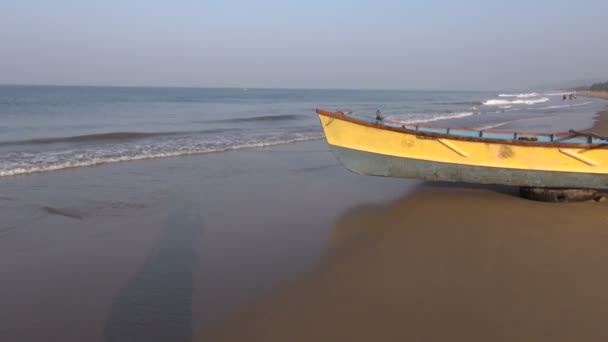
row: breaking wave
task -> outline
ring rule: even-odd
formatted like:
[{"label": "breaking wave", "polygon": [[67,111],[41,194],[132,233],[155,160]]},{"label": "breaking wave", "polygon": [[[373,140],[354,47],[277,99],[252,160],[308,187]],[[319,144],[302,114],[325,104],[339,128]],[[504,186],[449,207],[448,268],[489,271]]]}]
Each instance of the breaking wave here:
[{"label": "breaking wave", "polygon": [[236,131],[239,129],[206,129],[208,130],[188,131],[147,132],[113,132],[71,136],[63,137],[41,138],[24,140],[19,140],[0,142],[0,146],[23,145],[37,145],[61,143],[79,143],[102,142],[116,142],[133,140],[166,136],[172,136],[194,134],[205,134],[224,133],[232,131]]},{"label": "breaking wave", "polygon": [[543,98],[531,98],[511,100],[501,99],[494,99],[488,100],[483,102],[483,105],[492,106],[502,106],[516,104],[525,104],[529,105],[546,102],[550,100],[549,99],[545,97],[541,97]]},{"label": "breaking wave", "polygon": [[414,116],[410,116],[406,118],[401,117],[397,116],[389,117],[387,122],[394,122],[398,124],[409,123],[421,123],[432,122],[436,121],[453,119],[462,118],[474,115],[474,112],[460,112],[456,113],[445,113],[441,114],[428,118],[417,118]]},{"label": "breaking wave", "polygon": [[462,112],[460,113],[453,113],[442,115],[441,115],[426,119],[422,119],[413,121],[412,122],[422,123],[427,122],[431,122],[443,120],[453,119],[466,117],[471,116],[475,113],[471,112]]},{"label": "breaking wave", "polygon": [[148,145],[119,144],[107,149],[97,149],[70,151],[62,151],[31,153],[17,152],[9,153],[0,164],[0,177],[10,176],[80,167],[93,166],[104,164],[128,161],[210,153],[278,145],[310,140],[315,140],[323,138],[322,132],[284,133],[270,134],[262,136],[245,138],[235,141],[227,141],[201,142],[178,139],[167,143],[155,143]]},{"label": "breaking wave", "polygon": [[522,93],[520,94],[499,94],[499,97],[508,97],[525,98],[530,98],[537,97],[538,95],[538,93]]},{"label": "breaking wave", "polygon": [[492,100],[488,100],[481,103],[484,105],[493,106],[498,106],[509,105],[513,102],[509,100],[493,99]]}]

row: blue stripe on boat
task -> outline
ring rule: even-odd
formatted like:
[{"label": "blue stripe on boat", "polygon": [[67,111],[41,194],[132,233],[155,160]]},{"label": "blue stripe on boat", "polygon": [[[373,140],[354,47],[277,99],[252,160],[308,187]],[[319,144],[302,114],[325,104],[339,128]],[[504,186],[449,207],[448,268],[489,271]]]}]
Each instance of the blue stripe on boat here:
[{"label": "blue stripe on boat", "polygon": [[[548,143],[552,142],[559,143],[586,144],[590,143],[589,138],[585,137],[552,138],[552,135],[548,134],[531,135],[527,134],[519,134],[516,132],[493,132],[459,129],[453,129],[434,127],[419,126],[405,123],[401,125],[385,121],[384,126],[395,128],[421,132],[441,134],[451,135],[460,137],[475,138],[483,137],[484,138],[500,140],[527,140],[526,138],[536,142],[544,142]],[[379,123],[375,118],[363,117],[358,117],[354,115],[348,115],[354,118],[374,124]],[[608,144],[608,139],[592,138],[591,141],[592,144]]]},{"label": "blue stripe on boat", "polygon": [[446,134],[447,134],[447,129],[441,128],[423,127],[419,127],[418,131],[431,133]]},{"label": "blue stripe on boat", "polygon": [[468,137],[479,137],[479,131],[464,130],[454,129],[450,129],[449,134],[457,136]]}]

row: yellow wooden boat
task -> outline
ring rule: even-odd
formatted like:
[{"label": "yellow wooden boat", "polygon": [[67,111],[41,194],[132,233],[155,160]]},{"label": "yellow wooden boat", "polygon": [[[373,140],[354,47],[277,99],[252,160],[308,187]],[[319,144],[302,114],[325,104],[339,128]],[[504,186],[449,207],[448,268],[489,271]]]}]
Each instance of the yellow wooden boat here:
[{"label": "yellow wooden boat", "polygon": [[356,117],[342,112],[333,112],[317,109],[321,124],[332,153],[348,169],[358,174],[378,176],[412,178],[435,181],[445,181],[530,187],[593,189],[608,189],[608,139],[596,135],[576,132],[553,134],[443,128],[404,123],[395,121]]}]

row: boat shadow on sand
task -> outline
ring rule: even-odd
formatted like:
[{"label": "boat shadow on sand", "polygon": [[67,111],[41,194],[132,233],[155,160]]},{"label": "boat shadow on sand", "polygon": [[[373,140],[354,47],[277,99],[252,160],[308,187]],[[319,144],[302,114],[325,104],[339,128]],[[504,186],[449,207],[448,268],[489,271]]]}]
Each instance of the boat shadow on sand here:
[{"label": "boat shadow on sand", "polygon": [[529,222],[536,221],[539,225],[548,224],[555,215],[567,218],[585,214],[600,215],[605,208],[605,204],[592,200],[584,202],[563,204],[534,201],[522,197],[519,187],[510,186],[470,184],[446,182],[424,182],[398,200],[380,204],[367,204],[354,207],[346,211],[339,219],[331,235],[330,244],[335,247],[347,242],[351,243],[358,240],[367,241],[377,238],[377,234],[384,234],[387,229],[408,229],[424,227],[439,230],[463,229],[468,230],[491,226],[501,228],[506,222],[518,227],[529,226]]},{"label": "boat shadow on sand", "polygon": [[[517,340],[524,336],[563,336],[574,331],[576,336],[598,337],[608,333],[608,328],[601,322],[608,300],[605,295],[608,278],[602,271],[608,258],[608,224],[607,203],[586,202],[562,204],[532,201],[518,197],[517,189],[480,186],[463,188],[458,185],[433,184],[419,189],[410,195],[390,203],[356,207],[348,211],[340,218],[332,235],[331,252],[320,272],[327,282],[325,289],[335,286],[347,298],[352,293],[352,300],[333,304],[344,307],[340,317],[324,317],[320,320],[335,322],[336,329],[347,328],[358,319],[363,326],[381,326],[395,317],[408,324],[403,328],[397,324],[393,328],[405,339],[447,340],[459,336],[466,340],[492,340],[502,336],[507,340]],[[362,317],[348,316],[352,313],[370,312]],[[331,302],[334,298],[320,298],[319,303]]]},{"label": "boat shadow on sand", "polygon": [[605,290],[608,286],[605,263],[608,258],[608,203],[578,203],[560,204],[530,201],[514,195],[512,189],[477,186],[463,188],[456,185],[445,186],[435,183],[417,189],[402,198],[382,204],[358,206],[346,211],[338,220],[331,236],[329,251],[315,272],[304,277],[298,285],[286,289],[267,303],[262,303],[225,331],[230,338],[220,340],[282,341],[297,340],[307,341],[334,340],[365,341],[424,340],[442,341],[455,339],[464,341],[564,339],[601,340],[608,332],[604,319],[608,300]]}]

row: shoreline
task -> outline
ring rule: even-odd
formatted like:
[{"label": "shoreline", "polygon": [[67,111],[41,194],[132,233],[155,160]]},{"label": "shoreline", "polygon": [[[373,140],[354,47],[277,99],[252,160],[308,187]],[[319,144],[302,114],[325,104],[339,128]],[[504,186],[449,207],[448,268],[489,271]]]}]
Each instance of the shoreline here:
[{"label": "shoreline", "polygon": [[597,134],[604,135],[608,136],[608,110],[604,110],[597,113],[595,118],[594,119],[594,125],[590,128],[584,131],[592,132],[590,131],[592,131]]},{"label": "shoreline", "polygon": [[[396,201],[354,208],[344,213],[335,226],[328,251],[316,269],[267,296],[211,330],[196,331],[196,340],[231,341],[287,341],[339,340],[360,341],[429,340],[434,341],[456,340],[471,341],[506,340],[532,341],[543,340],[600,340],[608,334],[603,318],[608,306],[605,290],[608,285],[608,277],[602,271],[608,252],[605,247],[608,242],[608,204],[592,202],[559,204],[530,201],[519,197],[516,188],[436,183],[423,183],[418,189]],[[597,113],[592,130],[599,134],[608,134],[608,110]]]},{"label": "shoreline", "polygon": [[604,99],[608,99],[608,91],[587,91],[580,93],[576,93],[577,96],[590,97]]},{"label": "shoreline", "polygon": [[149,340],[190,341],[195,328],[212,325],[292,279],[313,269],[322,255],[335,220],[340,213],[359,205],[398,198],[418,186],[419,182],[371,178],[361,179],[341,168],[322,140],[302,143],[207,154],[195,157],[164,158],[111,164],[0,179],[0,271],[2,275],[0,300],[3,304],[0,319],[7,328],[0,330],[1,341],[38,341],[51,339],[61,341],[96,341]]}]

